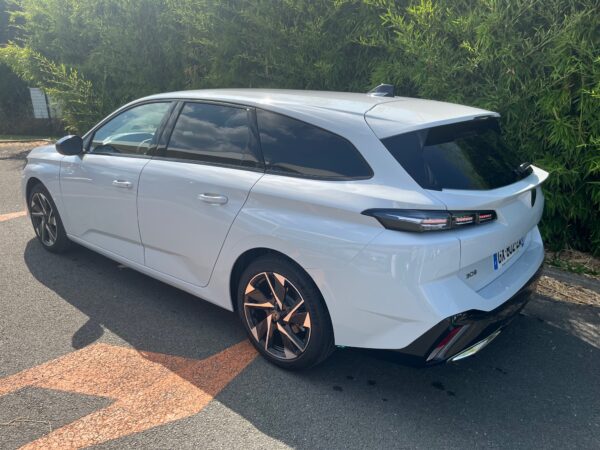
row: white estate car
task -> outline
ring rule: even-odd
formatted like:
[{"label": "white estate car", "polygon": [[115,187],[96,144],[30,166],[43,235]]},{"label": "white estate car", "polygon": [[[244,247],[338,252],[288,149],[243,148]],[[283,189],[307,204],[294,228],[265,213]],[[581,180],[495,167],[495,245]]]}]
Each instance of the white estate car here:
[{"label": "white estate car", "polygon": [[526,303],[543,261],[543,244],[537,227],[544,203],[540,185],[549,175],[540,169],[516,160],[503,144],[495,112],[435,101],[395,97],[383,88],[369,94],[329,92],[245,89],[186,91],[149,96],[124,106],[98,124],[82,138],[72,135],[30,152],[23,176],[23,189],[34,228],[42,245],[50,251],[63,251],[73,241],[139,271],[239,314],[251,342],[269,361],[289,369],[309,367],[325,359],[336,346],[397,350],[416,362],[428,364],[464,358],[484,347]]}]

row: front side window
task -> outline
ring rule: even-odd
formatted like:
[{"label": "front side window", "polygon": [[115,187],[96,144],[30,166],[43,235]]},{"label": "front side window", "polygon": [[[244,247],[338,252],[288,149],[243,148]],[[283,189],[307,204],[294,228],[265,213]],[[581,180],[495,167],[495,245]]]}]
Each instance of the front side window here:
[{"label": "front side window", "polygon": [[162,121],[170,106],[169,102],[145,104],[128,109],[103,125],[95,132],[89,149],[89,153],[112,154],[141,155],[147,154],[150,147],[154,142],[156,133]]},{"label": "front side window", "polygon": [[215,164],[228,165],[236,167],[259,167],[259,160],[252,150],[252,136],[249,119],[249,112],[246,108],[206,103],[186,103],[182,109],[172,132],[166,152],[167,157]]},{"label": "front side window", "polygon": [[274,173],[311,178],[330,179],[363,179],[372,177],[372,171],[357,149],[347,140],[335,134],[307,123],[278,114],[262,110],[257,110],[257,118],[262,150],[267,171]]},{"label": "front side window", "polygon": [[509,185],[530,174],[530,169],[519,169],[520,163],[514,151],[507,147],[501,135],[499,124],[496,117],[455,123],[407,133],[383,139],[382,142],[398,162],[422,188],[434,190],[450,189],[469,190],[487,190]]}]

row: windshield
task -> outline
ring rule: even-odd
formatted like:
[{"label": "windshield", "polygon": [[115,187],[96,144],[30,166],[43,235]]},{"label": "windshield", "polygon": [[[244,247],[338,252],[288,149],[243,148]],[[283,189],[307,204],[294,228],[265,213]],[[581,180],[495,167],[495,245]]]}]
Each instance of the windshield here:
[{"label": "windshield", "polygon": [[502,137],[497,119],[490,117],[420,130],[383,139],[382,142],[394,157],[417,183],[425,189],[439,190],[446,189],[477,190],[493,189],[511,184],[532,173],[530,168],[519,170],[521,163],[511,149],[507,147]]}]

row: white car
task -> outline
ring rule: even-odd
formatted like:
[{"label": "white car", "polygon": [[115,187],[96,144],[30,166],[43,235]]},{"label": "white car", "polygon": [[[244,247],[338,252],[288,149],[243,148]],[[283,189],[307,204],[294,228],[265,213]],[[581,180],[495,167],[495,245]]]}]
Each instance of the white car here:
[{"label": "white car", "polygon": [[268,360],[287,369],[307,368],[325,359],[336,346],[397,350],[416,362],[428,364],[457,360],[475,353],[492,340],[525,304],[543,262],[543,245],[537,225],[542,215],[544,201],[540,186],[548,175],[545,171],[514,159],[501,140],[497,113],[465,106],[426,100],[394,97],[384,85],[369,94],[255,89],[186,91],[149,96],[121,107],[82,137],[67,136],[55,144],[32,150],[23,174],[23,190],[35,232],[46,250],[65,251],[71,240],[141,272],[238,314],[254,346]]}]

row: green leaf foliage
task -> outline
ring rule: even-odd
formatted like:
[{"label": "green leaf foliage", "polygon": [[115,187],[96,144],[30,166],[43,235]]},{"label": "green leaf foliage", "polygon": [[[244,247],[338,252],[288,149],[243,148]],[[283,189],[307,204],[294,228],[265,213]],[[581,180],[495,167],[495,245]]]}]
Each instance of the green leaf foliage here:
[{"label": "green leaf foliage", "polygon": [[388,35],[375,41],[386,50],[386,57],[380,61],[374,73],[374,81],[384,79],[393,82],[402,94],[467,104],[500,112],[508,139],[524,161],[530,161],[552,173],[545,186],[546,206],[542,229],[548,243],[554,250],[566,246],[600,253],[600,96],[600,61],[599,56],[600,32],[600,2],[591,0],[575,1],[553,0],[449,0],[412,2],[407,7],[390,0],[368,2],[381,11],[381,19]]},{"label": "green leaf foliage", "polygon": [[507,137],[522,160],[533,162],[552,173],[544,187],[547,203],[541,229],[550,248],[571,247],[600,254],[600,5],[600,0],[139,0],[0,0],[0,10],[9,1],[14,30],[7,39],[13,42],[0,50],[0,60],[22,78],[44,88],[62,103],[67,128],[82,132],[120,104],[148,94],[181,89],[216,87],[267,87],[363,91],[379,83],[394,83],[398,95],[422,97],[472,105],[500,112]]}]

